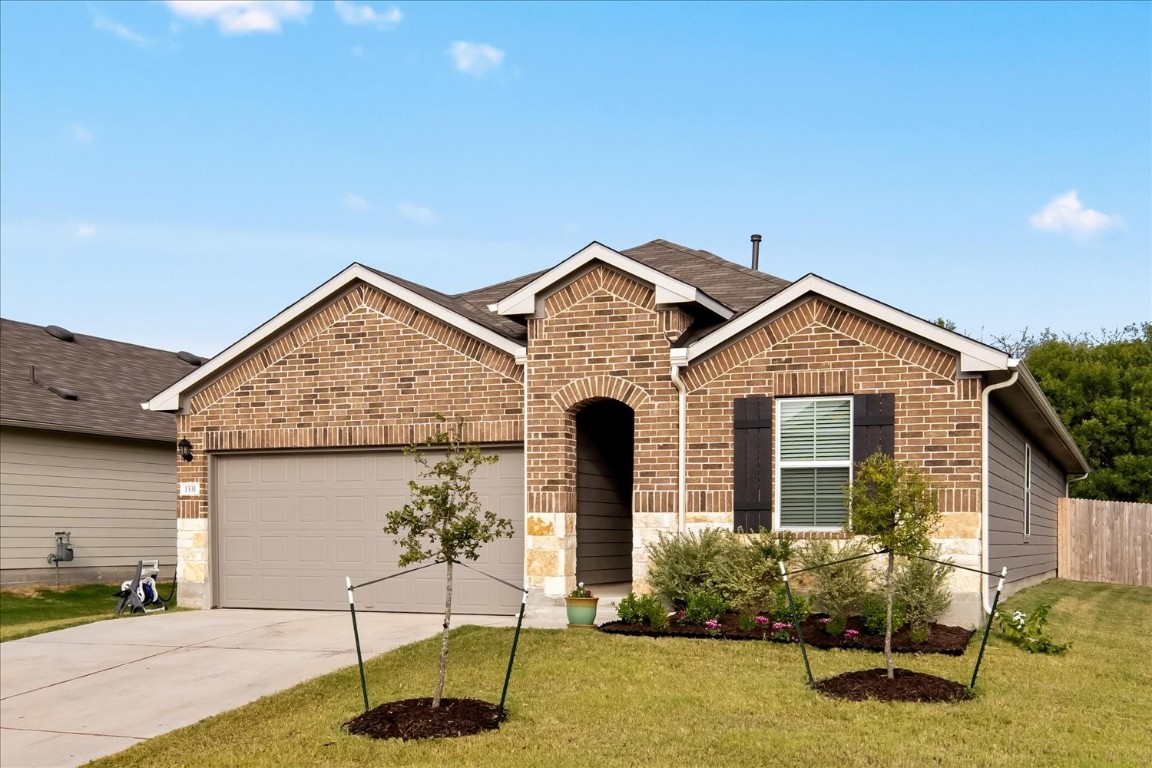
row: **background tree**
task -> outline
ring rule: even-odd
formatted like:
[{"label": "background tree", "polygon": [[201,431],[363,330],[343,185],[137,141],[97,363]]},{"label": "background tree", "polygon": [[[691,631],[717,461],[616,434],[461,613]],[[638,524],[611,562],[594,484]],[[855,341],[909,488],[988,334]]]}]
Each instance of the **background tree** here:
[{"label": "background tree", "polygon": [[927,553],[932,548],[931,535],[941,522],[936,492],[925,473],[913,465],[897,462],[890,456],[877,452],[858,465],[850,491],[850,516],[852,532],[866,537],[873,546],[887,551],[885,652],[888,680],[894,680],[894,667],[891,647],[894,592],[894,565],[896,556],[910,557]]},{"label": "background tree", "polygon": [[1023,359],[1093,468],[1088,478],[1071,484],[1071,495],[1084,498],[1152,502],[1152,323],[1146,322],[1115,331],[1059,337],[1047,330],[1037,336],[1025,330],[1016,337],[993,337],[994,344]]},{"label": "background tree", "polygon": [[[409,481],[411,500],[404,508],[388,512],[385,532],[397,537],[396,542],[403,550],[398,565],[404,567],[430,559],[446,563],[445,603],[437,681],[432,707],[439,708],[446,676],[453,587],[453,567],[461,558],[476,561],[481,546],[498,538],[512,536],[512,523],[490,511],[483,510],[477,493],[472,489],[471,479],[479,465],[496,463],[498,456],[483,454],[477,446],[462,440],[464,421],[459,419],[452,427],[437,434],[423,444],[412,444],[404,449],[405,454],[413,457],[420,468],[419,475],[425,482]],[[435,462],[431,460],[425,451],[435,451]]]}]

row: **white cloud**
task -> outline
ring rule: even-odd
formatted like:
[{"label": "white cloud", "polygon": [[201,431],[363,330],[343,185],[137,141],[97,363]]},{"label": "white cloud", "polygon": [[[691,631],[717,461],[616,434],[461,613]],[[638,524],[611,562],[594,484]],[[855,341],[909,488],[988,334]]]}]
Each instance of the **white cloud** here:
[{"label": "white cloud", "polygon": [[430,209],[418,206],[405,202],[401,202],[397,207],[397,211],[400,216],[411,221],[422,224],[432,224],[438,222],[439,218]]},{"label": "white cloud", "polygon": [[80,123],[76,123],[71,126],[72,139],[76,144],[88,145],[92,143],[94,139],[94,134],[89,128]]},{"label": "white cloud", "polygon": [[93,29],[111,34],[121,39],[142,47],[146,47],[153,44],[152,40],[134,31],[127,26],[110,18],[90,3],[85,3],[91,18]]},{"label": "white cloud", "polygon": [[383,28],[389,28],[397,25],[403,20],[403,15],[398,7],[392,6],[380,11],[367,4],[359,5],[349,0],[334,0],[334,8],[343,22],[349,25],[371,25]]},{"label": "white cloud", "polygon": [[449,46],[447,53],[453,59],[456,69],[460,72],[478,77],[481,77],[500,67],[505,56],[505,51],[486,44],[455,41]]},{"label": "white cloud", "polygon": [[350,193],[346,193],[342,199],[342,205],[348,210],[354,213],[360,213],[366,211],[370,207],[367,200],[357,195]]},{"label": "white cloud", "polygon": [[79,224],[76,229],[76,237],[83,239],[89,239],[93,237],[97,234],[97,230],[92,226],[88,224]]},{"label": "white cloud", "polygon": [[1046,206],[1028,219],[1034,229],[1056,232],[1066,232],[1082,238],[1090,238],[1122,225],[1123,221],[1120,216],[1106,214],[1084,207],[1079,198],[1076,189],[1057,196]]},{"label": "white cloud", "polygon": [[278,32],[281,28],[281,22],[286,20],[303,21],[312,11],[312,0],[164,0],[170,11],[178,16],[198,21],[213,20],[221,31],[230,34],[244,34],[252,32]]}]

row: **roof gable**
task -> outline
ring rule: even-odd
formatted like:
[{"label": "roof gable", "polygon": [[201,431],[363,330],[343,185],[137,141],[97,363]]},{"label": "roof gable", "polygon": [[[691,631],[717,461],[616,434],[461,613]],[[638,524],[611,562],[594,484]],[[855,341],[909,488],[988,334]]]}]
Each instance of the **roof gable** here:
[{"label": "roof gable", "polygon": [[[51,336],[41,326],[5,319],[0,321],[0,423],[11,426],[161,441],[176,440],[175,422],[169,414],[142,412],[139,401],[196,369],[172,352],[75,333],[73,342]],[[72,390],[77,396],[77,400],[67,400],[49,390],[50,386]]]},{"label": "roof gable", "polygon": [[420,310],[518,359],[524,355],[525,348],[493,328],[449,297],[433,290],[377,271],[354,262],[348,267],[210,360],[198,370],[173,384],[141,405],[145,410],[173,411],[180,410],[183,396],[198,385],[215,375],[260,345],[272,339],[310,311],[324,303],[356,281],[363,282]]},{"label": "roof gable", "polygon": [[597,242],[593,242],[553,268],[543,272],[488,308],[501,315],[512,316],[532,315],[536,313],[538,299],[552,287],[583,272],[588,265],[598,261],[653,287],[657,305],[697,303],[724,319],[730,318],[736,313],[733,309],[718,301],[696,286]]},{"label": "roof gable", "polygon": [[808,274],[736,318],[689,344],[683,353],[686,362],[690,363],[730,342],[806,295],[812,294],[821,296],[853,310],[957,353],[960,358],[960,370],[965,373],[1005,370],[1015,361],[1006,353],[939,326],[815,275]]}]

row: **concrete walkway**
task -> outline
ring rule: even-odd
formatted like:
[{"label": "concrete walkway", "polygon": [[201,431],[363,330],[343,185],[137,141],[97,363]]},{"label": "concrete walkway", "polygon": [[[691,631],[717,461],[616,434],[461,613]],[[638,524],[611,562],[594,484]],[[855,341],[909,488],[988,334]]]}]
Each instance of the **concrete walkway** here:
[{"label": "concrete walkway", "polygon": [[[0,765],[4,768],[70,768],[286,688],[302,681],[354,664],[357,658],[348,613],[224,609],[182,612],[109,620],[0,644]],[[436,634],[441,620],[436,615],[358,613],[361,641],[366,658]],[[524,625],[541,628],[564,627],[563,607],[537,609]],[[515,626],[515,618],[494,616],[458,616],[453,625]],[[605,602],[599,621],[613,619],[611,602]]]}]

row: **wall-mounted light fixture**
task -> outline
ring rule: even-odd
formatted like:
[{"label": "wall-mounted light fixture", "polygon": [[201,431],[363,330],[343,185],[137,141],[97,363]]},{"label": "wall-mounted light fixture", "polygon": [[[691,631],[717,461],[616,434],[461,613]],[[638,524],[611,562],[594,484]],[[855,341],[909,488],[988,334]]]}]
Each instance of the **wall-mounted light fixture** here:
[{"label": "wall-mounted light fixture", "polygon": [[189,462],[193,461],[192,448],[192,444],[186,439],[181,439],[177,444],[180,456],[184,461]]}]

